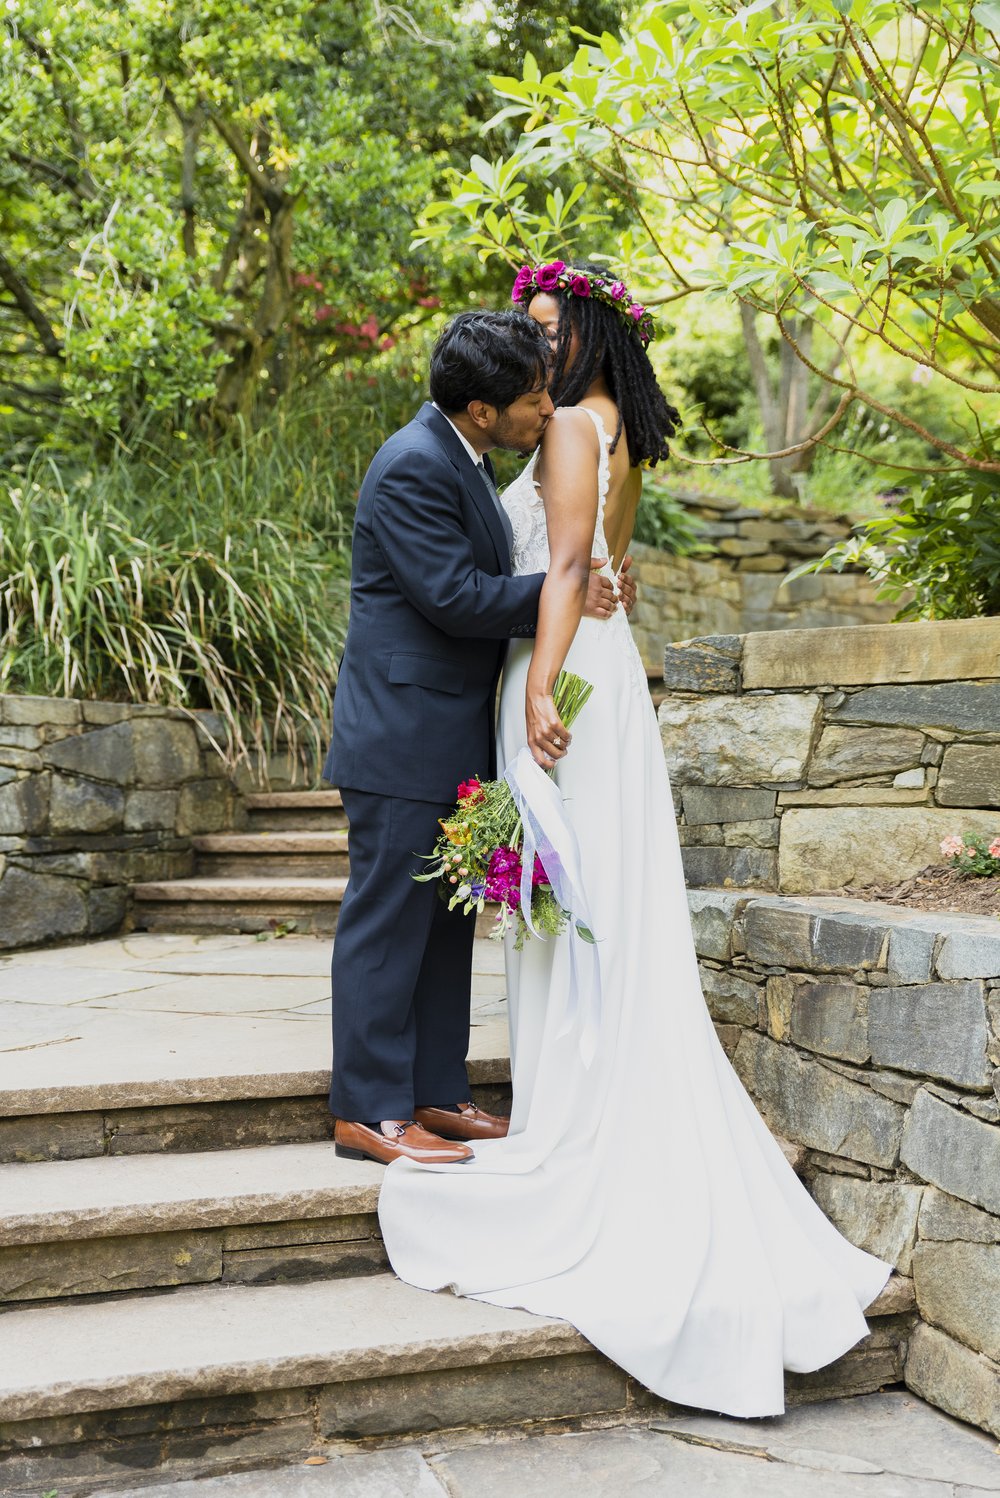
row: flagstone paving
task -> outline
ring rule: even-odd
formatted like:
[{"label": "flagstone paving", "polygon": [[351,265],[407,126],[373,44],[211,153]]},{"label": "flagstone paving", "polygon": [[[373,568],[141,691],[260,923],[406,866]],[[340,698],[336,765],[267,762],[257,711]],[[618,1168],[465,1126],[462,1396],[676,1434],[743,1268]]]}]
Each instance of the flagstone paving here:
[{"label": "flagstone paving", "polygon": [[[365,1453],[332,1454],[323,1465],[305,1465],[305,1457],[290,1467],[144,1487],[143,1498],[421,1498],[630,1498],[835,1498],[977,1498],[1000,1492],[1000,1449],[992,1438],[956,1421],[903,1391],[797,1407],[778,1419],[745,1421],[695,1415],[612,1429],[553,1434],[473,1433],[442,1442],[428,1441]],[[121,1498],[120,1490],[104,1489],[93,1498]]]},{"label": "flagstone paving", "polygon": [[[136,934],[109,940],[14,954],[0,960],[0,1116],[126,1106],[139,1098],[144,1105],[261,1096],[296,1096],[326,1092],[329,1069],[331,939],[295,935],[261,941],[252,936]],[[506,1055],[505,989],[502,950],[491,941],[476,942],[471,1059],[486,1060]]]}]

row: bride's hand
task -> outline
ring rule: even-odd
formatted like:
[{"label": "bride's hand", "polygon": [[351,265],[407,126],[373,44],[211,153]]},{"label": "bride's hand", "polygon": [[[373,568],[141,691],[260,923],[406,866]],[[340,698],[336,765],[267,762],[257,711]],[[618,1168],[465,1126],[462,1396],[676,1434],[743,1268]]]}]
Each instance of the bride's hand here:
[{"label": "bride's hand", "polygon": [[558,760],[565,756],[572,737],[561,721],[551,695],[534,695],[529,692],[526,697],[526,721],[528,746],[536,763],[544,770],[550,770]]},{"label": "bride's hand", "polygon": [[600,569],[606,565],[607,558],[594,557],[591,561],[591,570],[587,596],[583,611],[584,617],[605,620],[611,617],[618,605],[618,601],[612,581],[601,573]]}]

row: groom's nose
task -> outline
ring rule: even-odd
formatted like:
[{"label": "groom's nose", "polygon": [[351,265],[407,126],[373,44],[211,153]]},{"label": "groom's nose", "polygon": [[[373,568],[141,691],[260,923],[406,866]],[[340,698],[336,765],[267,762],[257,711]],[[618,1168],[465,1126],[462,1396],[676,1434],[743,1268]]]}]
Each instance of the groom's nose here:
[{"label": "groom's nose", "polygon": [[541,418],[547,420],[553,416],[555,411],[555,407],[547,390],[539,406],[539,413]]}]

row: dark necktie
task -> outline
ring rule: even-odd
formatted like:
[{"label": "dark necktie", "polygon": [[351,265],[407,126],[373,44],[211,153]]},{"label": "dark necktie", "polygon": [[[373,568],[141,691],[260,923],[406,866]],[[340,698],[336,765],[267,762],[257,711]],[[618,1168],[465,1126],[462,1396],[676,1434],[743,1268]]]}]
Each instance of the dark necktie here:
[{"label": "dark necktie", "polygon": [[503,506],[497,490],[483,462],[476,464],[480,475],[484,482],[496,509],[507,542],[508,554],[508,560],[512,559],[513,547],[513,533],[511,523]]}]

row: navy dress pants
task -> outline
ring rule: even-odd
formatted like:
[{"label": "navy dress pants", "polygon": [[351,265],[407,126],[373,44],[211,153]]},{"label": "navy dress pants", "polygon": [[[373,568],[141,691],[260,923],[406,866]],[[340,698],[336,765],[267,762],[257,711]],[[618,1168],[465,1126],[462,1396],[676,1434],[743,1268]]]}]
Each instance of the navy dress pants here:
[{"label": "navy dress pants", "polygon": [[452,814],[455,805],[420,802],[342,788],[342,800],[349,824],[350,875],[337,926],[333,960],[333,1067],[329,1106],[334,1116],[355,1122],[411,1118],[415,1107],[461,1103],[470,1097],[465,1063],[469,1042],[472,954],[476,920],[460,911],[449,912],[435,882],[418,883],[409,876],[428,867],[417,855],[430,853],[440,832],[439,819]]}]

